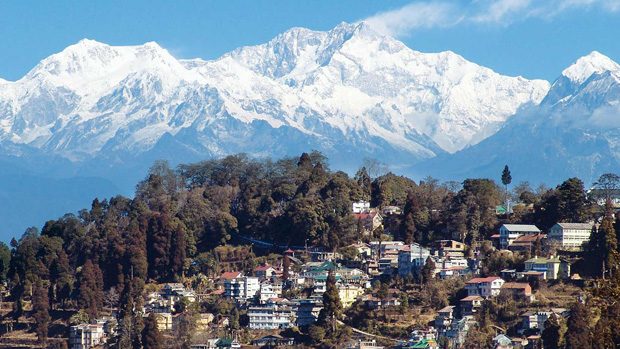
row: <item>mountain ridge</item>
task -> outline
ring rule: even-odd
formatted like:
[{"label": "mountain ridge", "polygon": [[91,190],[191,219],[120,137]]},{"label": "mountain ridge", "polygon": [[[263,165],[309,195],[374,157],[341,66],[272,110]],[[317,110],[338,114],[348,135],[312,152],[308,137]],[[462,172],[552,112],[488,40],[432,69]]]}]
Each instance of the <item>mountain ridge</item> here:
[{"label": "mountain ridge", "polygon": [[[451,152],[487,136],[522,103],[539,102],[547,87],[545,82],[506,77],[469,62],[449,51],[437,54],[422,54],[389,37],[377,33],[367,24],[341,24],[329,32],[319,32],[295,27],[265,44],[239,48],[214,61],[192,60],[177,60],[155,43],[116,47],[85,39],[45,59],[21,79],[0,89],[0,104],[6,111],[0,137],[62,155],[75,161],[94,156],[110,143],[136,153],[147,151],[166,133],[173,135],[197,122],[211,122],[226,115],[250,123],[254,120],[264,120],[274,127],[290,126],[321,139],[328,128],[341,131],[343,137],[354,137],[361,133],[384,139],[393,147],[412,153],[414,163],[445,151]],[[482,101],[466,90],[488,83],[479,89],[496,90],[507,89],[518,97],[496,109],[499,98]],[[179,116],[173,108],[185,108],[189,102],[199,102],[193,113],[201,117]],[[136,109],[150,110],[154,115],[137,115]],[[383,74],[387,76],[386,83],[379,83]],[[81,134],[90,132],[88,141]],[[464,125],[459,118],[464,116],[467,120]],[[483,105],[483,112],[476,105]]]},{"label": "mountain ridge", "polygon": [[570,177],[578,177],[588,184],[594,183],[601,174],[620,171],[620,76],[620,65],[607,57],[595,51],[577,60],[562,72],[552,85],[547,95],[539,105],[525,107],[509,118],[502,128],[495,134],[473,146],[450,155],[437,157],[422,164],[417,168],[409,168],[409,173],[424,173],[437,175],[444,179],[475,177],[496,177],[507,163],[513,170],[513,177],[540,183],[555,183]]},{"label": "mountain ridge", "polygon": [[[541,138],[541,110],[557,110],[545,125],[557,125],[563,121],[561,110],[581,110],[568,120],[583,135],[579,122],[604,128],[615,108],[618,75],[607,70],[616,63],[598,53],[592,53],[554,82],[505,76],[474,63],[453,52],[425,53],[415,51],[396,39],[375,32],[370,25],[342,23],[328,32],[294,28],[261,45],[240,47],[214,60],[178,59],[154,42],[133,46],[113,46],[86,39],[48,57],[17,81],[0,80],[0,161],[23,174],[45,180],[100,177],[108,190],[113,184],[121,194],[128,195],[155,159],[169,159],[172,165],[242,152],[257,157],[295,156],[313,149],[324,152],[338,168],[353,172],[366,156],[380,159],[398,173],[431,174],[441,178],[448,170],[457,175],[494,173],[471,169],[486,164],[488,169],[505,160],[486,150],[471,157],[461,155],[490,144],[499,147],[502,134],[515,138],[534,126]],[[582,157],[592,168],[617,150],[608,147],[608,151],[592,155],[586,151]],[[596,142],[613,143],[614,133],[596,136]],[[573,145],[555,144],[557,152],[569,154]],[[61,197],[49,200],[53,205],[65,199]],[[537,152],[534,144],[521,144]],[[15,213],[1,219],[15,220]],[[579,168],[576,163],[565,168]]]}]

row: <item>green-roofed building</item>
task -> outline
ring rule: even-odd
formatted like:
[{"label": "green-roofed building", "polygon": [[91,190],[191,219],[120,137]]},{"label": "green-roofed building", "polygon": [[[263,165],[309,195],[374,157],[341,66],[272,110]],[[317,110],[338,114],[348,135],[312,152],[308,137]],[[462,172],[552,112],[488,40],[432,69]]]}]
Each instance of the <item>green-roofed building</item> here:
[{"label": "green-roofed building", "polygon": [[423,349],[441,349],[440,347],[435,340],[427,339],[423,339],[419,341],[414,343],[413,343],[408,346],[408,348]]},{"label": "green-roofed building", "polygon": [[549,258],[539,257],[535,256],[535,257],[525,261],[525,272],[531,272],[531,271],[544,273],[546,279],[552,279],[552,280],[570,277],[570,265],[568,261],[562,259],[557,256],[552,256]]}]

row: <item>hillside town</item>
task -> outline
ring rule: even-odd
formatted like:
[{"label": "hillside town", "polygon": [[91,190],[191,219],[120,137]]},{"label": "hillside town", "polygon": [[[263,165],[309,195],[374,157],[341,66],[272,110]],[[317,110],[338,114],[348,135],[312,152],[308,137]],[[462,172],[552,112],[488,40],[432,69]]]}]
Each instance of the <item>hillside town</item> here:
[{"label": "hillside town", "polygon": [[354,177],[324,169],[320,152],[263,164],[242,155],[206,163],[192,164],[175,170],[158,163],[138,186],[135,199],[94,200],[91,209],[46,223],[41,232],[33,227],[0,252],[0,276],[4,279],[0,344],[7,346],[70,348],[242,348],[303,347],[364,349],[393,348],[581,348],[614,341],[615,297],[620,286],[620,254],[616,232],[620,232],[620,215],[616,215],[620,177],[605,173],[590,191],[575,177],[555,187],[534,189],[527,183],[519,183],[510,194],[511,173],[507,165],[502,173],[502,188],[489,179],[468,179],[461,183],[443,183],[430,178],[418,182],[388,173],[372,179],[364,166]]},{"label": "hillside town", "polygon": [[[191,349],[214,348],[238,348],[250,344],[260,347],[293,346],[298,343],[295,338],[281,335],[288,329],[311,325],[317,321],[324,307],[324,297],[329,281],[333,282],[346,319],[347,310],[355,306],[373,312],[390,310],[398,313],[411,302],[412,294],[404,285],[419,279],[419,291],[431,280],[441,283],[448,280],[458,280],[459,288],[448,305],[434,311],[424,310],[422,315],[431,320],[409,330],[409,339],[379,345],[372,335],[357,330],[360,339],[347,342],[347,348],[424,348],[433,349],[463,347],[470,329],[478,326],[476,315],[487,302],[517,302],[519,315],[513,316],[511,329],[497,327],[493,342],[495,348],[540,348],[543,329],[550,316],[567,319],[571,311],[567,306],[571,300],[550,300],[550,295],[541,291],[559,285],[584,284],[579,274],[571,272],[572,261],[589,241],[594,224],[590,222],[555,223],[547,234],[531,224],[503,224],[491,240],[475,247],[455,240],[437,240],[428,246],[389,239],[389,233],[383,233],[381,239],[355,243],[344,252],[329,252],[321,248],[310,246],[300,249],[286,248],[271,264],[266,262],[247,273],[231,269],[215,277],[205,277],[197,288],[187,283],[169,283],[154,285],[154,290],[146,294],[142,315],[156,314],[157,329],[165,333],[179,331],[187,317],[192,317],[196,324],[195,331],[204,333],[204,342],[191,344]],[[107,339],[116,335],[113,317],[105,318],[71,327],[70,347],[78,349],[98,347],[105,344]],[[400,214],[401,208],[391,206],[381,210],[371,207],[367,201],[354,202],[351,210],[368,234],[382,226],[383,215]],[[506,268],[494,273],[482,271],[491,251],[507,255],[522,253],[530,257],[518,268]],[[217,312],[198,312],[188,316],[188,311],[196,302],[211,302],[227,301],[235,308],[234,315],[226,316]],[[572,301],[584,302],[584,293],[576,292]],[[252,339],[250,343],[239,338],[241,334]],[[259,339],[255,334],[265,335]]]}]

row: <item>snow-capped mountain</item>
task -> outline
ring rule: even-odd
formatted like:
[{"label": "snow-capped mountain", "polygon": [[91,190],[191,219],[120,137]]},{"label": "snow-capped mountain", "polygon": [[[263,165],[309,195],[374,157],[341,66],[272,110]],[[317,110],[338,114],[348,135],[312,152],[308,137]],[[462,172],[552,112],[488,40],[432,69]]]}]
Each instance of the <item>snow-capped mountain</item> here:
[{"label": "snow-capped mountain", "polygon": [[523,109],[509,119],[500,131],[474,146],[451,155],[439,157],[413,168],[413,172],[438,174],[444,178],[462,178],[483,176],[497,179],[506,163],[510,166],[515,180],[528,180],[534,183],[558,183],[570,177],[579,177],[587,183],[592,183],[603,173],[620,171],[620,65],[598,52],[592,52],[565,69],[552,85],[547,95],[539,105]]},{"label": "snow-capped mountain", "polygon": [[[325,33],[296,27],[262,45],[240,48],[213,61],[177,59],[153,42],[138,46],[117,47],[85,39],[45,59],[18,81],[0,80],[0,196],[4,205],[0,207],[0,234],[18,235],[26,227],[87,206],[94,196],[104,197],[119,193],[130,196],[136,182],[144,177],[147,168],[157,159],[169,159],[172,165],[242,152],[261,157],[295,156],[314,149],[324,152],[330,159],[334,168],[354,171],[366,156],[378,158],[394,170],[475,144],[496,132],[508,117],[524,106],[541,103],[550,86],[544,81],[502,76],[451,52],[423,53],[412,50],[393,38],[379,34],[366,24],[342,24]],[[19,219],[35,207],[40,222]],[[11,182],[32,188],[32,195],[26,196]]]},{"label": "snow-capped mountain", "polygon": [[15,82],[0,81],[0,140],[23,144],[76,162],[121,153],[136,156],[152,151],[163,143],[169,148],[171,143],[194,157],[217,156],[242,151],[261,156],[278,156],[315,148],[336,159],[347,159],[352,154],[381,157],[392,163],[412,163],[474,144],[492,134],[523,104],[539,104],[548,89],[548,82],[502,76],[450,52],[424,53],[413,51],[397,40],[376,33],[368,24],[343,24],[325,33],[295,27],[263,45],[240,48],[214,61],[176,59],[155,43],[129,47],[115,47],[85,39],[45,59],[23,78]]}]

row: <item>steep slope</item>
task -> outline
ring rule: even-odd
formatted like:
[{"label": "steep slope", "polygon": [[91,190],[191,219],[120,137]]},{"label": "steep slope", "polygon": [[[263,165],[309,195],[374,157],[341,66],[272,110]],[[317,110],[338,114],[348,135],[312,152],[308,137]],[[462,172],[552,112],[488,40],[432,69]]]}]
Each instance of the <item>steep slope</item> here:
[{"label": "steep slope", "polygon": [[603,172],[620,172],[620,65],[595,51],[589,55],[581,58],[565,70],[553,84],[548,94],[539,106],[525,108],[510,118],[502,129],[494,135],[474,146],[451,155],[438,157],[411,169],[413,173],[429,173],[448,179],[458,179],[480,176],[498,178],[505,163],[510,166],[515,180],[528,180],[535,183],[543,182],[554,184],[576,175],[591,184]]},{"label": "steep slope", "polygon": [[494,133],[504,121],[525,103],[539,104],[550,86],[546,81],[501,76],[487,68],[476,65],[449,51],[440,53],[422,53],[413,51],[397,40],[377,33],[365,23],[355,25],[343,23],[330,32],[315,32],[301,28],[295,28],[260,46],[241,48],[224,57],[234,59],[258,74],[269,77],[296,89],[308,100],[313,100],[322,109],[349,116],[360,116],[349,118],[336,117],[333,123],[345,128],[364,126],[368,129],[397,130],[413,129],[428,136],[446,151],[452,152],[479,141]]}]

